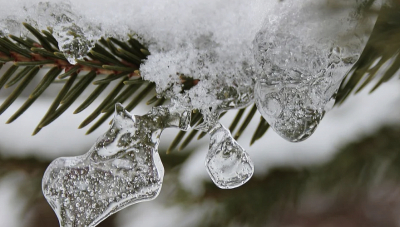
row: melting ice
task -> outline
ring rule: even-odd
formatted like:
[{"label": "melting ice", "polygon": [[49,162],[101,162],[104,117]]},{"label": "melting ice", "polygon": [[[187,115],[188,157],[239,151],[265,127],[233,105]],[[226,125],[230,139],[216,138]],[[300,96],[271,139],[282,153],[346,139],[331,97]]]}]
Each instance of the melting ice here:
[{"label": "melting ice", "polygon": [[218,123],[209,130],[210,140],[209,150],[206,159],[206,169],[214,183],[219,187],[225,189],[230,189],[238,187],[244,184],[252,177],[254,170],[253,164],[249,156],[246,152],[233,138],[228,129]]},{"label": "melting ice", "polygon": [[[277,133],[287,140],[294,142],[305,140],[313,133],[323,116],[325,111],[330,109],[334,103],[336,93],[345,74],[357,60],[366,43],[368,37],[367,33],[360,24],[374,24],[375,16],[364,17],[362,8],[368,6],[367,1],[337,1],[335,6],[324,1],[286,1],[276,6],[275,11],[284,13],[280,15],[271,15],[257,34],[254,40],[254,53],[258,69],[258,75],[255,90],[256,103],[259,111]],[[379,1],[375,1],[375,6],[379,5]]]},{"label": "melting ice", "polygon": [[[60,226],[66,227],[79,226],[86,226],[93,227],[112,214],[128,206],[139,202],[148,201],[156,198],[161,189],[164,171],[158,152],[159,138],[163,129],[173,127],[188,131],[190,122],[190,111],[175,106],[161,107],[155,107],[148,114],[141,116],[133,116],[117,103],[113,122],[109,130],[99,138],[93,147],[85,155],[74,157],[58,158],[51,163],[45,172],[42,183],[42,189],[45,197],[56,213],[60,222]],[[253,164],[248,155],[244,150],[233,138],[229,131],[219,123],[215,122],[207,130],[211,135],[209,151],[206,160],[206,168],[213,181],[218,187],[228,189],[237,187],[247,182],[253,174],[254,170]]]},{"label": "melting ice", "polygon": [[[75,157],[55,159],[47,169],[43,179],[43,193],[58,216],[61,226],[95,226],[106,217],[131,204],[154,199],[161,189],[164,171],[158,152],[159,136],[164,128],[175,127],[185,130],[189,128],[190,110],[199,109],[204,116],[204,124],[197,129],[210,133],[210,145],[206,160],[206,168],[214,183],[221,188],[235,188],[247,182],[253,174],[254,167],[247,153],[232,137],[229,131],[216,120],[221,111],[246,107],[255,100],[259,111],[277,133],[287,140],[295,142],[308,138],[315,130],[324,113],[334,102],[336,92],[345,74],[357,59],[369,35],[366,28],[376,19],[372,16],[364,17],[362,7],[367,6],[367,0],[352,0],[323,1],[307,0],[300,1],[256,0],[196,0],[192,1],[168,0],[103,1],[89,0],[71,0],[71,4],[58,1],[52,2],[10,1],[4,2],[0,11],[0,37],[10,34],[24,36],[28,34],[21,26],[21,22],[27,22],[40,29],[50,28],[59,43],[59,47],[71,63],[85,56],[98,38],[112,36],[121,39],[129,34],[140,35],[152,53],[140,68],[143,79],[156,82],[158,94],[174,99],[177,105],[157,108],[142,116],[132,116],[118,104],[112,126],[85,155]],[[182,75],[197,80],[196,86],[186,91],[182,90]],[[381,1],[376,0],[373,7],[377,7]],[[361,21],[367,26],[359,26]]]},{"label": "melting ice", "polygon": [[[375,19],[374,15],[363,16],[363,7],[367,7],[370,1],[366,0],[319,0],[286,1],[270,0],[263,1],[257,0],[244,1],[238,0],[195,0],[191,1],[177,0],[152,0],[117,1],[73,0],[66,4],[60,1],[34,3],[28,1],[7,1],[0,10],[0,34],[19,33],[26,36],[18,26],[21,22],[28,22],[40,29],[52,28],[61,49],[72,63],[84,56],[98,38],[112,36],[123,40],[129,33],[142,37],[151,53],[147,60],[139,67],[143,79],[156,82],[158,94],[181,101],[181,105],[206,112],[210,108],[227,110],[246,106],[256,98],[258,109],[276,132],[290,141],[301,141],[309,137],[315,130],[324,113],[334,102],[336,91],[345,74],[357,59],[366,42]],[[191,90],[182,91],[182,75],[200,81]],[[381,0],[375,0],[372,7],[378,8]]]},{"label": "melting ice", "polygon": [[93,227],[112,214],[130,205],[140,202],[151,200],[157,197],[161,189],[164,173],[164,169],[158,153],[159,138],[163,129],[169,127],[176,127],[184,130],[188,130],[190,119],[190,112],[182,111],[172,108],[161,107],[155,108],[147,114],[142,116],[131,116],[121,105],[117,103],[115,116],[111,127],[94,145],[85,155],[75,157],[59,158],[53,161],[46,170],[42,183],[42,190],[47,200],[56,213],[62,227],[84,226]]}]

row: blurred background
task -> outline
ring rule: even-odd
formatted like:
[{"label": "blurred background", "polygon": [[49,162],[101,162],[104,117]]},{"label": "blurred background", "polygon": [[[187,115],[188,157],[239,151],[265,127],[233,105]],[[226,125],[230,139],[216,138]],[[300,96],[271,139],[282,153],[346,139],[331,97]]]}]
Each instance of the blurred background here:
[{"label": "blurred background", "polygon": [[[167,129],[161,136],[160,153],[166,172],[162,190],[158,198],[150,202],[136,204],[115,214],[99,225],[100,227],[175,226],[228,226],[327,227],[331,226],[352,227],[400,227],[400,84],[398,80],[398,74],[392,80],[384,84],[371,94],[367,94],[371,86],[356,95],[350,96],[344,103],[327,113],[313,136],[302,143],[291,143],[284,140],[271,130],[253,145],[249,146],[252,134],[257,126],[260,115],[255,116],[238,142],[248,151],[255,165],[255,174],[251,180],[240,188],[229,190],[218,189],[210,180],[204,166],[204,162],[208,146],[208,136],[193,142],[181,152],[175,151],[167,155],[166,151],[178,130]],[[22,104],[26,99],[30,89],[17,100],[0,118],[0,227],[57,227],[58,222],[54,213],[41,194],[41,178],[48,164],[57,157],[79,155],[87,152],[98,137],[108,129],[107,123],[89,135],[85,135],[85,130],[77,130],[78,125],[93,109],[88,108],[86,114],[73,115],[72,110],[78,106],[72,106],[70,110],[35,136],[30,135],[50,104],[59,85],[55,84],[27,112],[10,125],[4,123]],[[236,111],[230,111],[220,121],[227,126],[235,116]],[[132,114],[145,114],[151,107],[143,105],[136,108]],[[0,93],[0,103],[6,98],[8,90],[4,88]],[[88,89],[82,97],[92,92]],[[2,67],[1,74],[8,67]]]}]

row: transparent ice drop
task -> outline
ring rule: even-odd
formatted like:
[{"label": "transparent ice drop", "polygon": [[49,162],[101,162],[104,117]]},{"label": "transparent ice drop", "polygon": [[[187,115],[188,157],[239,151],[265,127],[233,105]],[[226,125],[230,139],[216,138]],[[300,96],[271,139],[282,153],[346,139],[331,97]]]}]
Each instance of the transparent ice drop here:
[{"label": "transparent ice drop", "polygon": [[61,158],[56,159],[50,164],[45,173],[42,182],[43,194],[55,212],[62,227],[71,227],[84,226],[93,227],[112,214],[126,207],[139,202],[148,201],[157,197],[161,189],[164,173],[164,169],[158,153],[159,138],[163,128],[176,127],[186,131],[189,127],[190,117],[190,112],[168,107],[155,107],[148,114],[141,116],[133,116],[118,103],[113,122],[109,130],[99,138],[92,148],[85,154],[81,156]]},{"label": "transparent ice drop", "polygon": [[[363,7],[367,7],[366,1],[353,1],[340,1],[339,5],[343,4],[342,8],[334,8],[331,4],[327,4],[323,1],[287,1],[276,5],[283,11],[279,17],[268,18],[264,26],[260,29],[253,42],[254,52],[258,74],[254,92],[258,110],[275,131],[284,138],[292,142],[298,142],[307,139],[316,129],[325,112],[333,106],[341,82],[346,74],[357,60],[368,39],[367,28],[374,24],[374,16],[363,17]],[[374,4],[379,5],[378,0]]]},{"label": "transparent ice drop", "polygon": [[209,130],[210,138],[210,143],[208,152],[205,163],[207,171],[215,185],[223,189],[230,189],[238,187],[244,184],[252,177],[254,170],[254,166],[248,154],[236,141],[232,136],[228,129],[226,129],[221,123],[217,123]]},{"label": "transparent ice drop", "polygon": [[[61,12],[52,15],[54,21],[52,26],[53,36],[57,39],[59,48],[67,59],[71,64],[76,64],[78,59],[83,59],[91,49],[94,45],[94,42],[100,35],[101,28],[93,28],[93,26],[89,24],[85,24],[82,22],[83,20],[74,14],[70,8],[70,6],[65,4],[60,4],[60,8],[61,7],[65,8],[65,11]],[[81,27],[83,23],[85,27]],[[79,26],[78,21],[81,21]]]}]

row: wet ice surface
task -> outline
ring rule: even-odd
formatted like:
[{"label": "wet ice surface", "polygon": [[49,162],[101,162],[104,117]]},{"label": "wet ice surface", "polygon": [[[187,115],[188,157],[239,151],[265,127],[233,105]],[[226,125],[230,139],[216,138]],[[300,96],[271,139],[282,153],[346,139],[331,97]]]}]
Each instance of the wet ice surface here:
[{"label": "wet ice surface", "polygon": [[[325,8],[330,1],[276,1],[205,0],[185,1],[173,0],[97,1],[91,0],[85,1],[71,0],[72,4],[59,1],[32,3],[28,1],[19,1],[17,11],[13,11],[11,3],[0,10],[0,37],[10,34],[25,36],[28,32],[21,26],[21,22],[27,22],[40,30],[49,28],[59,43],[59,47],[71,63],[84,57],[100,36],[112,36],[122,40],[129,34],[137,34],[143,39],[151,54],[140,68],[143,79],[156,82],[158,94],[176,100],[178,108],[164,107],[156,108],[144,116],[131,116],[119,106],[112,127],[85,155],[71,158],[59,158],[50,165],[43,179],[43,192],[58,216],[62,226],[94,226],[111,214],[129,205],[139,202],[154,199],[161,189],[163,169],[157,150],[160,134],[164,128],[171,127],[188,128],[190,118],[188,110],[199,109],[204,116],[204,124],[197,128],[207,132],[211,135],[209,150],[206,159],[206,168],[214,183],[221,188],[235,188],[247,182],[253,174],[254,168],[249,156],[217,119],[221,111],[242,108],[255,101],[260,112],[278,134],[290,141],[297,142],[308,138],[315,130],[324,113],[334,102],[336,91],[345,73],[357,59],[368,36],[357,28],[360,19],[359,6],[367,1],[358,1],[337,0],[338,6]],[[195,86],[183,92],[182,75],[197,81]]]},{"label": "wet ice surface", "polygon": [[[316,129],[325,112],[331,108],[335,101],[336,93],[346,73],[357,60],[367,41],[367,36],[364,30],[360,29],[359,23],[369,23],[363,17],[359,10],[366,1],[340,1],[344,8],[335,8],[321,2],[305,2],[298,7],[288,1],[279,6],[288,10],[280,16],[271,16],[257,34],[253,42],[254,46],[253,52],[255,57],[258,74],[254,90],[256,103],[259,111],[277,133],[284,138],[292,142],[298,142],[307,139]],[[350,34],[352,39],[347,38]]]},{"label": "wet ice surface", "polygon": [[[59,158],[53,161],[46,170],[42,183],[42,189],[45,197],[58,216],[61,226],[65,227],[80,226],[86,226],[93,227],[112,214],[128,206],[139,202],[148,201],[156,198],[161,189],[164,173],[164,169],[158,153],[158,145],[160,141],[160,135],[163,129],[173,127],[188,131],[190,122],[190,111],[175,106],[155,107],[148,114],[141,116],[133,116],[124,109],[122,105],[117,104],[113,122],[109,130],[99,138],[93,147],[85,155],[73,157]],[[254,170],[253,164],[248,155],[244,150],[233,138],[229,131],[214,119],[214,124],[207,129],[211,136],[209,151],[206,160],[206,168],[215,184],[221,188],[228,189],[240,186],[248,181],[253,174]]]},{"label": "wet ice surface", "polygon": [[308,46],[300,42],[298,38],[287,34],[277,34],[272,41],[266,40],[266,33],[260,33],[254,41],[258,44],[256,53],[256,57],[266,74],[259,78],[254,89],[258,109],[263,116],[278,134],[289,141],[298,142],[306,139],[313,133],[322,118],[324,113],[331,108],[334,103],[336,93],[345,74],[355,62],[358,58],[358,55],[346,56],[342,47],[320,48],[312,45]]},{"label": "wet ice surface", "polygon": [[210,140],[209,150],[205,162],[206,168],[213,182],[219,187],[223,189],[230,189],[238,187],[246,183],[252,176],[254,172],[254,168],[253,163],[247,153],[233,138],[228,129],[227,129],[219,123],[209,130]]},{"label": "wet ice surface", "polygon": [[155,108],[147,114],[142,116],[131,116],[121,105],[117,103],[115,117],[111,127],[95,144],[87,154],[81,156],[64,158],[59,158],[53,161],[45,172],[42,183],[42,189],[46,198],[58,216],[61,226],[95,226],[110,215],[130,205],[137,203],[154,199],[160,193],[164,174],[164,169],[158,153],[159,138],[163,129],[169,127],[175,127],[185,130],[189,128],[190,114],[173,108],[161,107]]},{"label": "wet ice surface", "polygon": [[[26,22],[40,30],[45,30],[49,29],[58,42],[60,51],[63,52],[69,62],[76,65],[76,59],[83,59],[89,51],[104,32],[102,32],[101,26],[97,26],[75,12],[69,3],[60,2],[56,3],[46,2],[31,3],[29,2],[19,7],[22,9],[17,9],[22,15],[15,14],[6,16],[4,18],[0,18],[0,36],[5,36],[9,34],[25,37],[30,35],[22,25],[22,22]],[[21,18],[23,15],[26,18]]]},{"label": "wet ice surface", "polygon": [[[367,4],[367,0],[316,1],[312,0],[295,1],[259,0],[242,1],[238,0],[196,0],[192,1],[170,0],[99,1],[91,0],[86,1],[72,0],[66,3],[60,1],[44,2],[25,0],[14,4],[8,3],[3,7],[11,10],[0,9],[0,35],[27,35],[27,30],[21,27],[20,22],[27,22],[41,30],[50,27],[59,43],[59,47],[71,63],[84,57],[99,38],[111,36],[123,41],[128,38],[128,34],[138,36],[151,53],[148,58],[140,67],[140,72],[143,79],[155,82],[158,95],[179,100],[180,105],[205,112],[242,108],[252,103],[256,97],[259,110],[277,132],[289,141],[301,141],[310,136],[315,129],[329,105],[333,103],[336,90],[346,72],[358,57],[368,37],[368,26],[358,26],[372,24],[375,18],[370,15],[364,19],[360,9]],[[197,81],[195,86],[183,92],[182,75]],[[131,9],[135,9],[135,13],[131,13]],[[292,100],[294,93],[296,98]]]},{"label": "wet ice surface", "polygon": [[[324,113],[334,101],[336,91],[345,74],[357,59],[368,38],[368,25],[373,25],[374,16],[364,17],[361,8],[369,2],[354,0],[323,1],[305,0],[301,1],[253,0],[246,2],[235,0],[220,0],[216,1],[202,0],[187,1],[173,0],[156,0],[152,1],[136,0],[127,2],[99,1],[90,0],[86,1],[71,0],[68,4],[60,1],[48,2],[36,2],[22,1],[17,4],[7,4],[5,8],[19,9],[19,13],[13,13],[0,9],[0,30],[2,34],[27,35],[26,29],[21,28],[20,23],[27,22],[41,30],[50,27],[59,43],[59,47],[71,63],[84,57],[99,38],[111,36],[123,41],[129,34],[140,38],[151,53],[148,58],[140,67],[140,72],[143,79],[155,82],[158,95],[179,100],[181,106],[206,112],[211,108],[215,111],[242,108],[252,103],[255,99],[259,110],[275,131],[290,141],[301,141],[309,137],[315,130]],[[188,90],[182,91],[182,75],[197,81],[195,86]],[[136,8],[134,15],[127,9]],[[376,0],[374,8],[381,2]]]},{"label": "wet ice surface", "polygon": [[[197,87],[189,91],[190,101],[183,104],[198,109],[219,106],[226,108],[238,108],[235,98],[253,100],[253,93],[254,83],[253,79],[251,43],[257,31],[265,16],[263,9],[267,6],[267,2],[255,0],[248,2],[237,0],[220,0],[216,1],[204,0],[185,1],[179,0],[160,0],[148,1],[144,0],[122,1],[117,2],[105,0],[100,1],[90,0],[86,1],[72,0],[67,2],[59,0],[48,2],[42,2],[38,0],[22,0],[15,3],[6,3],[0,11],[0,35],[12,34],[18,36],[30,35],[20,23],[27,22],[40,30],[51,28],[61,50],[71,63],[76,63],[76,59],[82,59],[100,37],[113,37],[124,42],[131,35],[140,39],[151,53],[148,59],[141,65],[140,70],[142,76],[145,80],[154,81],[157,86],[157,92],[161,95],[174,98],[179,98],[183,95],[180,74],[200,81]],[[227,89],[232,90],[235,94],[221,100],[221,95],[225,96]]]},{"label": "wet ice surface", "polygon": [[[68,61],[72,64],[76,64],[76,59],[83,59],[94,45],[95,41],[100,37],[101,31],[101,27],[96,27],[74,12],[70,4],[61,2],[56,4],[48,2],[39,2],[34,8],[27,11],[35,10],[38,19],[32,17],[32,22],[36,22],[38,27],[47,26],[45,27],[50,28],[54,36],[58,42],[58,46],[61,52],[63,52]],[[81,23],[81,26],[77,25]],[[82,26],[84,24],[87,26]]]}]

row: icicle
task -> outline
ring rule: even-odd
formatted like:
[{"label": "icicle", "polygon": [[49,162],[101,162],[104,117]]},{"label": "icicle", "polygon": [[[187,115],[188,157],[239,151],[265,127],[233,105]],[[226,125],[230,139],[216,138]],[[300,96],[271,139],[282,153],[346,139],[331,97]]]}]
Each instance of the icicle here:
[{"label": "icicle", "polygon": [[[375,17],[364,18],[361,9],[368,6],[365,1],[346,1],[346,7],[334,9],[328,4],[319,1],[299,2],[287,1],[277,5],[275,11],[283,10],[281,15],[271,15],[260,30],[253,41],[254,53],[258,74],[254,91],[257,107],[262,115],[279,135],[292,142],[298,142],[307,139],[316,129],[325,112],[333,106],[336,94],[341,82],[348,71],[357,60],[368,39],[368,35],[364,31],[365,26],[359,26],[360,21],[367,25],[374,25]],[[377,7],[381,4],[376,2]]]},{"label": "icicle", "polygon": [[117,104],[113,123],[108,131],[100,137],[91,149],[84,155],[75,157],[59,158],[53,161],[45,172],[42,183],[42,189],[45,197],[57,215],[61,227],[84,226],[93,227],[112,214],[130,205],[140,202],[152,200],[159,194],[165,172],[158,153],[159,136],[164,128],[175,127],[185,130],[189,129],[190,118],[190,112],[177,109],[173,107],[157,107],[144,116],[133,116],[119,104]]},{"label": "icicle", "polygon": [[210,137],[210,143],[208,152],[205,163],[207,171],[215,184],[222,189],[230,189],[238,187],[245,183],[252,177],[254,170],[253,164],[248,154],[236,141],[232,136],[228,129],[226,129],[222,124],[218,123],[209,131]]},{"label": "icicle", "polygon": [[[58,46],[60,50],[71,64],[76,64],[78,60],[82,60],[94,46],[95,40],[98,40],[100,38],[101,26],[95,27],[88,23],[83,21],[84,19],[74,14],[72,9],[70,5],[66,4],[52,4],[46,3],[40,8],[43,10],[52,10],[55,12],[51,15],[50,19],[45,17],[44,20],[49,20],[53,23],[52,28],[54,37],[58,40]],[[81,26],[84,24],[86,26]],[[53,9],[56,8],[57,10]]]},{"label": "icicle", "polygon": [[[343,58],[340,47],[332,48],[329,52],[314,46],[304,46],[296,37],[292,37],[287,35],[280,40],[275,40],[274,46],[264,46],[265,45],[265,34],[260,33],[256,40],[257,43],[264,43],[264,45],[259,45],[260,51],[257,57],[260,62],[268,63],[266,74],[259,78],[254,89],[257,107],[262,115],[279,135],[292,142],[298,142],[307,139],[316,129],[325,112],[333,106],[335,99],[336,93],[346,72],[356,60],[358,56],[354,56],[351,62],[349,57]],[[283,59],[270,59],[275,56]],[[348,60],[345,64],[344,59]]]},{"label": "icicle", "polygon": [[224,189],[230,189],[238,187],[246,183],[252,176],[254,172],[254,166],[248,154],[237,142],[232,136],[229,130],[224,127],[219,121],[218,123],[219,116],[222,110],[212,110],[209,112],[203,112],[204,123],[196,126],[195,129],[210,133],[209,149],[205,161],[206,170],[217,187]]}]

